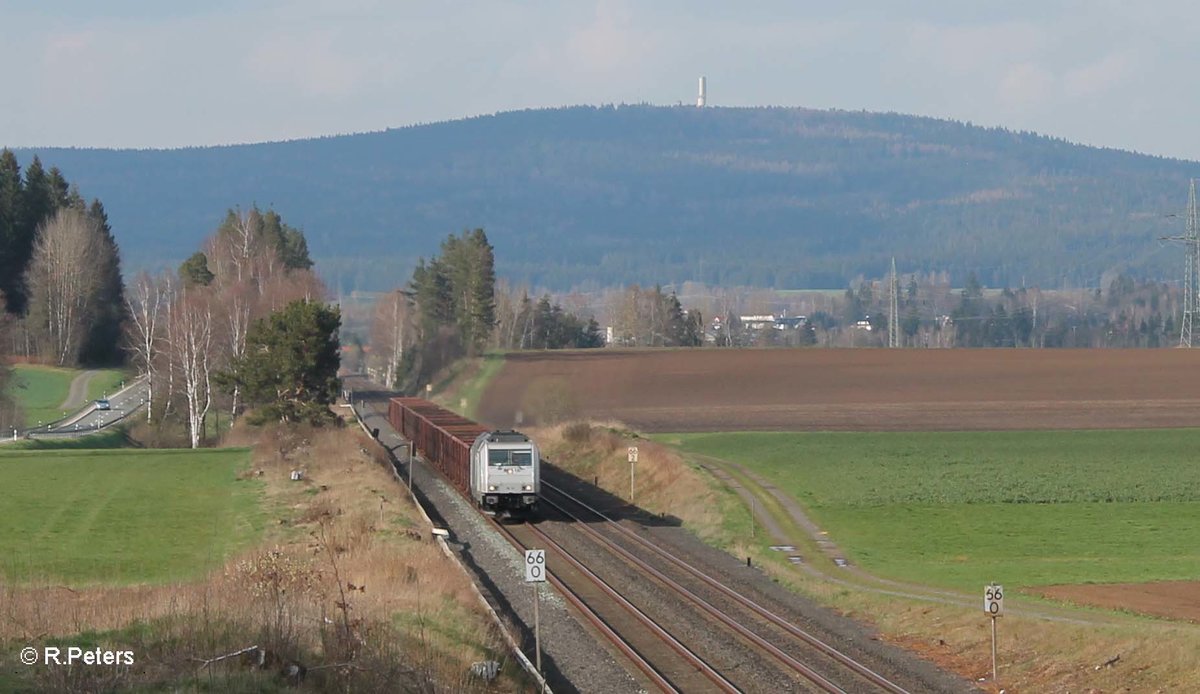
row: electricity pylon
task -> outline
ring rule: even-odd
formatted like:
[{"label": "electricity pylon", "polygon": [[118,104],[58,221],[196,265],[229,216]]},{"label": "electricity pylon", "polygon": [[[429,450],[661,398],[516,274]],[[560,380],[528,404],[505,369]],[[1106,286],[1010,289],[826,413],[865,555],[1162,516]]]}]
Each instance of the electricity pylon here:
[{"label": "electricity pylon", "polygon": [[1200,216],[1197,211],[1196,180],[1191,178],[1184,236],[1174,236],[1162,237],[1162,240],[1179,241],[1183,243],[1185,250],[1184,307],[1181,325],[1181,336],[1179,346],[1189,348],[1193,346],[1194,325],[1197,312],[1200,308],[1200,278],[1197,273],[1200,272]]},{"label": "electricity pylon", "polygon": [[900,335],[899,312],[898,308],[899,302],[899,285],[894,256],[891,261],[890,288],[890,299],[888,333],[888,348],[896,348],[900,347]]}]

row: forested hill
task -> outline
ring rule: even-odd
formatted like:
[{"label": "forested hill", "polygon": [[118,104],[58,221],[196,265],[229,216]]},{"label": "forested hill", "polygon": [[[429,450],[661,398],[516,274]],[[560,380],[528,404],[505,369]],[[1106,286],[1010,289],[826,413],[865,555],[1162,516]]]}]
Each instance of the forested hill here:
[{"label": "forested hill", "polygon": [[901,272],[949,270],[956,284],[972,269],[986,285],[1095,285],[1103,270],[1120,267],[1145,276],[1173,278],[1182,271],[1181,253],[1155,239],[1183,231],[1178,219],[1163,218],[1185,208],[1188,177],[1200,175],[1200,164],[1082,146],[1042,136],[904,115],[798,109],[620,106],[533,110],[371,133],[278,143],[162,151],[36,149],[16,152],[24,165],[34,153],[104,202],[129,266],[159,265],[184,258],[234,204],[272,206],[305,231],[322,274],[346,288],[384,288],[405,281],[418,255],[430,256],[447,234],[483,226],[496,249],[498,275],[558,289],[622,283],[664,284],[686,280],[783,288],[840,288],[857,275],[882,276],[893,254]]}]

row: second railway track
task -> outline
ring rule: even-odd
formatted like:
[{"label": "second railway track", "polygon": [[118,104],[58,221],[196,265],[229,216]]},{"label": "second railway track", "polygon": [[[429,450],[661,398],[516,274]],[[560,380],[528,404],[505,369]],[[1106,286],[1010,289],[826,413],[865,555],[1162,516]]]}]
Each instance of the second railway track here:
[{"label": "second railway track", "polygon": [[907,690],[833,646],[676,556],[656,543],[629,529],[583,501],[550,483],[543,481],[543,502],[566,521],[555,525],[572,526],[596,546],[616,557],[648,580],[665,587],[689,610],[707,619],[714,630],[724,633],[726,641],[736,640],[760,656],[738,665],[760,673],[748,677],[729,674],[746,690],[779,690],[778,675],[771,677],[768,668],[772,667],[794,679],[796,685],[787,689],[833,692],[884,692],[903,694]]}]

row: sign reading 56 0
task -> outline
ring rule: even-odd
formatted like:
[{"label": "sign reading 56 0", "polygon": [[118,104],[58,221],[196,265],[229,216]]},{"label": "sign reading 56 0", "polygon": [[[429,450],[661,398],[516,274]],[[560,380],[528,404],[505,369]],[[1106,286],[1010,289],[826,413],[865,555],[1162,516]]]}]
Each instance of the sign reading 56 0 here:
[{"label": "sign reading 56 0", "polygon": [[999,616],[1003,611],[1003,589],[1001,585],[992,584],[985,587],[984,612],[992,616]]}]

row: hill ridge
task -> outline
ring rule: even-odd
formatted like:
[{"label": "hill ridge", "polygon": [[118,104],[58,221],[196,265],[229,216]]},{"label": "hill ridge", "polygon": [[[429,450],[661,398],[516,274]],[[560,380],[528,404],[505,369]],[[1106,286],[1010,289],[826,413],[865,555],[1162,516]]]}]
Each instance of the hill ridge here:
[{"label": "hill ridge", "polygon": [[713,284],[791,288],[842,287],[858,275],[881,276],[892,254],[903,272],[948,272],[956,283],[974,270],[987,285],[1095,286],[1103,272],[1118,269],[1149,277],[1174,278],[1181,263],[1155,239],[1170,232],[1161,215],[1183,209],[1188,177],[1200,175],[1198,162],[1068,142],[1065,138],[927,116],[798,107],[705,107],[624,104],[524,109],[359,133],[270,142],[167,149],[15,149],[24,165],[34,153],[104,202],[129,267],[174,264],[189,254],[231,206],[270,205],[307,233],[320,270],[343,289],[380,289],[403,283],[418,256],[429,256],[445,235],[478,226],[489,230],[501,276],[561,290],[629,283],[668,284],[692,280]]}]

